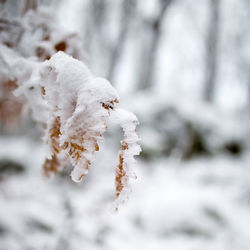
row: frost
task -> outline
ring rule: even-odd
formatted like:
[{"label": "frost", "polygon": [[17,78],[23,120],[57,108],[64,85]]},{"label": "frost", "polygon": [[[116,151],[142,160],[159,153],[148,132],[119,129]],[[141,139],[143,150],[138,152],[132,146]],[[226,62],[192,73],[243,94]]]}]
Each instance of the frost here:
[{"label": "frost", "polygon": [[112,121],[119,124],[122,128],[124,132],[124,138],[121,142],[122,147],[119,153],[119,164],[116,169],[116,196],[120,198],[123,202],[126,198],[127,191],[131,190],[130,189],[128,183],[130,178],[137,178],[133,170],[133,166],[135,162],[134,156],[140,154],[141,150],[140,146],[137,143],[139,138],[136,132],[136,126],[138,125],[138,121],[135,115],[129,112],[122,109],[116,109],[112,117]]},{"label": "frost", "polygon": [[[122,148],[119,154],[119,164],[116,170],[116,196],[119,197],[129,189],[128,183],[130,177],[136,177],[131,168],[135,162],[134,155],[140,154],[140,148],[137,143],[138,137],[135,131],[138,122],[136,117],[131,113],[116,107],[119,99],[116,91],[106,79],[94,77],[90,71],[84,63],[73,58],[63,52],[58,52],[50,58],[52,59],[43,62],[32,64],[31,71],[25,74],[31,76],[27,78],[20,76],[19,87],[16,91],[17,94],[27,96],[35,118],[44,124],[45,130],[44,142],[49,146],[49,154],[43,165],[45,175],[50,176],[59,171],[65,166],[65,162],[70,162],[74,167],[71,176],[73,180],[77,182],[87,175],[89,166],[93,160],[95,152],[99,150],[98,142],[103,138],[103,134],[107,129],[107,122],[112,112],[112,121],[120,124],[124,132],[124,140],[121,142]],[[40,90],[33,93],[37,95],[30,98],[30,86],[35,90]],[[41,119],[41,109],[44,112],[43,119]]]},{"label": "frost", "polygon": [[[29,106],[33,111],[38,108],[40,111],[39,116],[34,118],[37,120],[42,120],[46,119],[43,107],[39,107],[40,99],[39,95],[33,93],[41,90],[32,85],[33,79],[35,77],[33,69],[36,63],[48,59],[54,54],[59,51],[63,51],[78,59],[84,58],[79,37],[75,33],[64,31],[58,24],[55,19],[53,12],[48,8],[41,6],[38,8],[22,10],[23,1],[20,1],[20,5],[12,6],[12,8],[16,8],[17,13],[5,12],[4,6],[0,11],[1,13],[0,24],[0,87],[2,91],[0,95],[0,117],[4,124],[8,127],[10,123],[19,120],[23,112],[23,108],[25,101],[21,98],[15,98],[11,92],[17,88],[17,79],[23,78],[28,79],[32,78],[30,86],[30,93],[25,97],[29,104],[35,102],[37,105]],[[32,112],[36,114],[39,112]]]},{"label": "frost", "polygon": [[[84,58],[78,36],[73,33],[66,32],[60,28],[47,8],[38,8],[16,17],[5,17],[0,40],[0,73],[3,83],[14,84],[14,94],[31,109],[33,118],[41,124],[44,130],[43,140],[47,146],[47,157],[43,164],[43,171],[47,178],[60,171],[70,162],[74,167],[71,176],[73,181],[78,182],[87,175],[89,167],[93,161],[95,152],[99,150],[99,141],[103,139],[103,134],[107,129],[107,122],[112,114],[112,120],[120,125],[124,132],[124,139],[121,143],[123,147],[119,153],[119,164],[116,170],[116,196],[123,201],[127,190],[129,190],[129,179],[134,176],[132,168],[135,161],[133,156],[139,154],[141,148],[137,145],[138,137],[135,131],[138,121],[134,115],[117,107],[119,100],[117,92],[106,79],[95,77],[84,63],[80,60]],[[19,33],[18,37],[13,36]]]}]

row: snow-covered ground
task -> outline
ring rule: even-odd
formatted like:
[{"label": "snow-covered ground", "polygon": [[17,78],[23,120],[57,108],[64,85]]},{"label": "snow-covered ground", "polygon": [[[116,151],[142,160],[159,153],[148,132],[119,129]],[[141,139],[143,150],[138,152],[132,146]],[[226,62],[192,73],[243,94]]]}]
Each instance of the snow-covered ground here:
[{"label": "snow-covered ground", "polygon": [[115,159],[112,147],[102,149],[84,182],[79,184],[73,183],[68,175],[59,175],[50,180],[46,180],[41,173],[41,166],[45,152],[40,143],[23,138],[0,138],[0,158],[12,160],[23,164],[25,171],[19,174],[1,173],[0,188],[0,250],[41,249],[79,250],[83,249],[126,250],[159,250],[163,249],[178,250],[248,250],[250,245],[250,235],[248,230],[250,219],[250,183],[250,159],[246,158],[237,159],[229,158],[198,159],[187,162],[179,162],[174,159],[162,160],[147,162],[140,161],[136,169],[138,180],[132,183],[133,190],[127,203],[121,206],[118,212],[114,212],[113,207],[114,193],[114,163]]}]

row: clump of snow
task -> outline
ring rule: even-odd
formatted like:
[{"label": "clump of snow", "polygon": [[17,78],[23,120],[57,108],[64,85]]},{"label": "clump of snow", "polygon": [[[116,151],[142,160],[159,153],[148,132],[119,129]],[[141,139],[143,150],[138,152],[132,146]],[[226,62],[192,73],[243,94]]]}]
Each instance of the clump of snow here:
[{"label": "clump of snow", "polygon": [[[121,200],[124,201],[124,195],[129,188],[127,184],[130,177],[134,177],[132,167],[135,162],[134,156],[140,154],[140,146],[137,144],[138,136],[135,131],[138,124],[136,116],[131,113],[116,107],[118,102],[118,95],[116,91],[107,80],[93,76],[89,69],[84,63],[73,58],[63,52],[58,52],[45,62],[35,63],[26,63],[27,69],[25,75],[30,77],[23,77],[23,73],[18,78],[20,87],[16,90],[16,94],[26,96],[32,109],[34,118],[44,124],[45,130],[44,141],[48,146],[48,156],[44,164],[44,168],[45,174],[49,176],[61,170],[68,160],[74,167],[71,176],[74,181],[79,182],[83,177],[87,175],[89,167],[94,158],[94,153],[99,150],[98,142],[103,138],[102,135],[107,129],[107,122],[112,112],[112,121],[119,123],[124,132],[124,139],[121,143],[123,148],[119,153],[120,163],[116,170],[116,196],[119,197],[122,193]],[[44,114],[41,120],[41,113],[45,113]],[[30,93],[30,89],[35,90]]]},{"label": "clump of snow", "polygon": [[140,146],[137,143],[139,138],[136,132],[136,127],[138,124],[138,120],[134,114],[122,109],[116,109],[112,117],[112,121],[119,124],[122,128],[124,132],[124,138],[121,142],[122,148],[119,153],[119,157],[120,163],[116,169],[116,196],[119,197],[118,202],[116,205],[118,207],[119,203],[126,200],[126,196],[130,190],[129,181],[130,178],[137,178],[133,170],[133,166],[135,162],[134,156],[140,154],[141,150]]}]

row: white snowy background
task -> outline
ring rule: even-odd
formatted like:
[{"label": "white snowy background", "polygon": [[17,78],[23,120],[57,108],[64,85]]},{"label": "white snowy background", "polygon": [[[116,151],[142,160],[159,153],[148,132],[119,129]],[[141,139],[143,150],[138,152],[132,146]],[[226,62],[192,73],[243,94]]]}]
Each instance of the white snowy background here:
[{"label": "white snowy background", "polygon": [[[49,180],[42,175],[41,167],[46,153],[39,130],[34,123],[25,121],[13,134],[2,130],[0,140],[0,250],[136,250],[250,250],[250,165],[249,76],[250,64],[249,43],[250,5],[247,0],[221,0],[219,52],[215,97],[213,103],[208,103],[203,100],[202,93],[204,82],[205,49],[204,40],[206,36],[209,11],[209,0],[174,0],[163,20],[162,32],[156,58],[156,64],[153,84],[150,89],[140,89],[138,80],[143,62],[143,52],[152,35],[146,24],[157,13],[160,1],[152,0],[137,0],[136,17],[132,17],[123,47],[112,78],[112,83],[119,93],[122,106],[136,114],[140,122],[138,132],[141,138],[142,154],[138,157],[135,169],[137,180],[132,182],[132,190],[129,200],[114,213],[115,190],[114,185],[114,171],[117,160],[117,153],[122,134],[118,128],[111,126],[105,138],[85,180],[79,184],[71,181],[69,169]],[[78,32],[82,39],[86,62],[95,75],[109,78],[110,50],[118,40],[121,0],[95,0],[96,3],[103,3],[105,8],[105,17],[95,26],[96,17],[90,12],[91,0],[54,1],[51,5],[60,24],[66,29]],[[196,144],[202,144],[205,149],[197,151]]]}]

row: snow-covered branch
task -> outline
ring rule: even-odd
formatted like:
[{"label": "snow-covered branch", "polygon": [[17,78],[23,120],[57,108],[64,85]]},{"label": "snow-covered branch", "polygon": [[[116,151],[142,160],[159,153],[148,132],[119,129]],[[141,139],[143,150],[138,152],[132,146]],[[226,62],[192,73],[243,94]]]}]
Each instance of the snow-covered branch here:
[{"label": "snow-covered branch", "polygon": [[[0,83],[14,81],[16,88],[14,92],[19,98],[24,97],[26,103],[32,111],[33,118],[44,126],[44,140],[48,147],[48,154],[43,165],[44,174],[49,177],[58,172],[70,161],[74,168],[71,174],[72,179],[77,182],[87,175],[89,167],[93,160],[95,152],[99,150],[99,141],[103,139],[103,134],[107,129],[107,122],[111,116],[111,121],[119,123],[124,132],[124,139],[121,143],[123,147],[119,153],[119,164],[116,170],[116,196],[123,200],[123,194],[128,188],[129,178],[134,176],[132,169],[134,162],[134,155],[140,154],[140,147],[137,143],[138,137],[135,131],[138,121],[134,115],[117,107],[119,100],[117,92],[106,79],[95,77],[84,63],[78,59],[83,58],[79,40],[77,36],[64,32],[57,24],[48,10],[38,8],[37,10],[30,10],[24,16],[20,16],[18,20],[20,35],[11,46],[9,42],[12,32],[11,25],[6,34],[0,41],[0,61],[3,66],[0,72]],[[6,17],[7,23],[13,23],[11,18]]]}]

